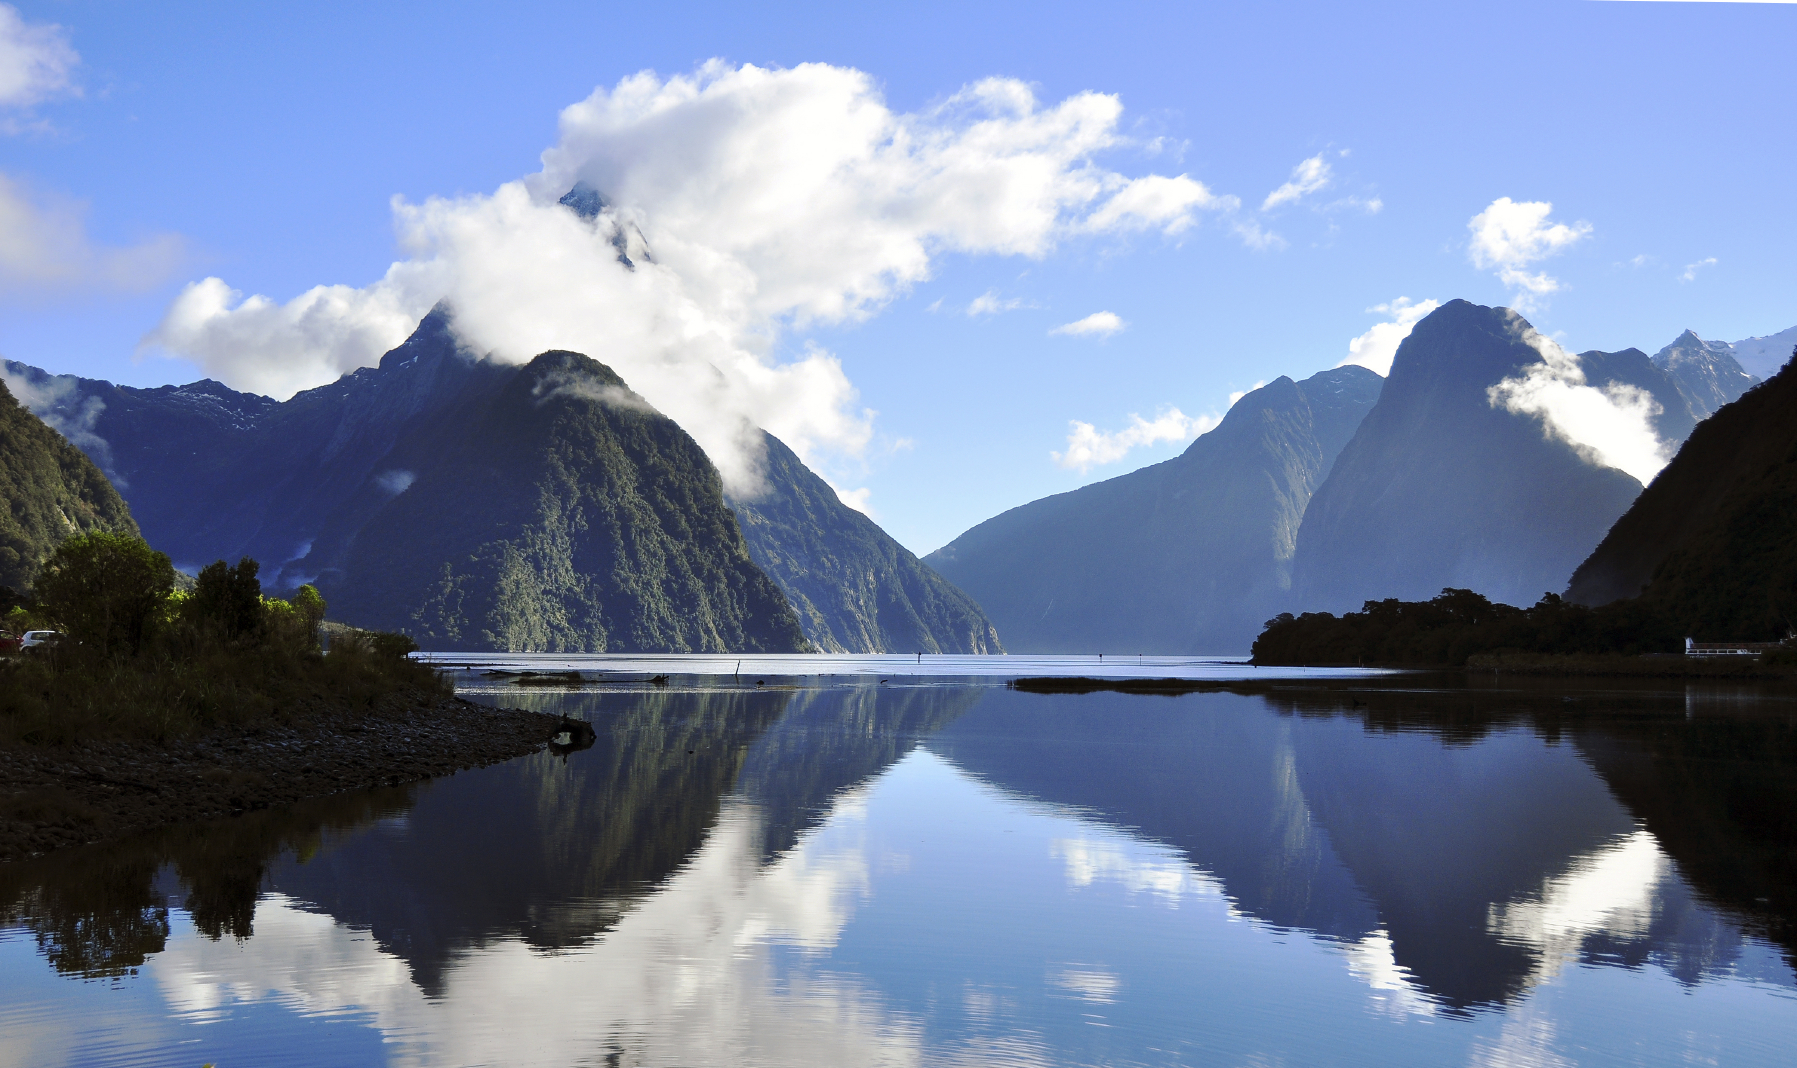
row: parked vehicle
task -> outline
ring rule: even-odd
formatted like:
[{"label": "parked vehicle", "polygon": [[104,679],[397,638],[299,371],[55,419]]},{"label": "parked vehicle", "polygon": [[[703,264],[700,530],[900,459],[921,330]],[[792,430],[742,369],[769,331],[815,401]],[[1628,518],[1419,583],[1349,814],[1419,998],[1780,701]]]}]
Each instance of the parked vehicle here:
[{"label": "parked vehicle", "polygon": [[9,633],[0,633],[0,655],[10,655],[21,650],[22,638]]},{"label": "parked vehicle", "polygon": [[60,645],[64,637],[60,632],[52,630],[33,630],[25,632],[22,637],[20,647],[23,651]]}]

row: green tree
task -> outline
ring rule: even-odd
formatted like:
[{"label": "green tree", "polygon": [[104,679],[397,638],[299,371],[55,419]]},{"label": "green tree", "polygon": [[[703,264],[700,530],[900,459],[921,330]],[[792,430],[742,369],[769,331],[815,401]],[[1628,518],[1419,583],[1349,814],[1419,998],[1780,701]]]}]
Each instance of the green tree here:
[{"label": "green tree", "polygon": [[318,590],[312,584],[305,584],[295,591],[291,599],[292,606],[306,622],[308,648],[317,650],[319,642],[319,628],[325,616],[326,602]]},{"label": "green tree", "polygon": [[265,627],[258,561],[244,556],[234,567],[220,560],[206,566],[199,572],[194,589],[185,604],[191,620],[227,641],[260,634]]},{"label": "green tree", "polygon": [[70,638],[105,654],[121,651],[135,652],[144,641],[152,619],[173,589],[175,572],[170,559],[136,536],[103,532],[73,535],[62,542],[45,563],[35,585],[35,595],[50,617],[63,625]]}]

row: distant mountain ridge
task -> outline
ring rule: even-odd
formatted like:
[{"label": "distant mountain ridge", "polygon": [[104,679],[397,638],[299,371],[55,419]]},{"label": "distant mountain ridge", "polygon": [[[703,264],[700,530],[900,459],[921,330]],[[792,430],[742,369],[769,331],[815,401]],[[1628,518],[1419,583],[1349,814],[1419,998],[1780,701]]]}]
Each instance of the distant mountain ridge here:
[{"label": "distant mountain ridge", "polygon": [[[351,590],[361,585],[407,599],[425,596],[408,557],[376,571],[358,573],[358,561],[373,561],[363,530],[385,513],[409,513],[430,487],[425,470],[452,453],[466,463],[463,478],[480,482],[491,463],[468,436],[494,429],[481,422],[523,369],[475,358],[459,346],[447,309],[438,308],[378,364],[279,403],[208,382],[145,391],[8,364],[8,373],[41,383],[53,417],[82,428],[80,443],[111,465],[127,499],[137,502],[148,539],[187,567],[248,554],[264,562],[264,575],[275,588],[316,580],[332,599],[333,613],[356,611],[362,622],[415,630],[434,641],[534,645],[540,639],[568,649],[600,634],[637,634],[644,642],[686,634],[671,621],[596,627],[590,612],[551,603],[585,583],[587,573],[526,554],[467,573],[469,554],[500,552],[495,543],[443,541],[432,528],[426,540],[462,555],[436,560],[473,615],[457,618],[446,593],[414,621]],[[804,623],[819,648],[855,651],[990,652],[1002,648],[977,604],[920,564],[877,526],[845,505],[782,445],[770,450],[770,502],[802,497],[813,518],[848,541],[783,544],[809,535],[788,525],[763,523],[750,546],[729,507],[746,516],[743,502],[727,502],[728,536],[710,519],[677,522],[669,561],[696,547],[681,538],[703,529],[771,562],[810,558],[807,567],[772,566],[769,573],[794,604],[806,605]],[[591,387],[589,401],[604,409],[607,396],[628,394],[628,387],[600,365],[566,364],[544,374],[570,376]],[[670,468],[665,447],[618,461],[633,466],[655,454],[654,475],[696,485],[698,465],[717,478],[703,452],[687,452]],[[507,598],[467,600],[466,586],[476,572],[494,580],[502,572],[521,582]],[[437,528],[469,527],[486,521],[481,509],[464,504],[434,521]],[[656,603],[672,595],[628,582],[614,592]],[[749,591],[752,581],[716,578],[708,588]],[[865,596],[829,599],[817,590],[832,583]],[[695,615],[697,633],[736,633],[706,624],[710,608]],[[538,514],[537,538],[552,527],[553,507]],[[535,579],[516,569],[533,558]],[[518,611],[493,615],[500,599]],[[547,396],[559,388],[533,378]],[[559,488],[547,495],[568,505]],[[595,476],[616,473],[602,463]]]},{"label": "distant mountain ridge", "polygon": [[755,497],[731,501],[752,559],[785,590],[810,641],[825,652],[1003,653],[1005,648],[979,604],[881,530],[869,517],[849,507],[779,439],[765,433],[766,489]]},{"label": "distant mountain ridge", "polygon": [[1698,426],[1682,449],[1574,572],[1567,588],[1567,599],[1594,606],[1640,596],[1702,640],[1771,640],[1784,637],[1797,623],[1797,468],[1797,371],[1789,362],[1771,380],[1751,390]]},{"label": "distant mountain ridge", "polygon": [[[1640,482],[1620,470],[1599,466],[1557,436],[1545,434],[1539,420],[1494,406],[1488,388],[1541,361],[1541,353],[1525,340],[1531,326],[1514,312],[1454,299],[1421,320],[1399,347],[1383,391],[1313,497],[1297,536],[1290,604],[1299,611],[1346,611],[1373,599],[1427,600],[1445,587],[1470,588],[1502,603],[1531,604],[1545,592],[1556,589],[1641,491]],[[1611,355],[1620,368],[1646,375],[1659,370],[1634,351]]]},{"label": "distant mountain ridge", "polygon": [[1705,341],[1688,329],[1653,357],[1653,363],[1668,375],[1696,419],[1700,421],[1738,398],[1762,380],[1744,370],[1734,354],[1734,346],[1719,342]]},{"label": "distant mountain ridge", "polygon": [[1238,399],[1217,427],[1198,438],[1178,457],[1124,475],[1014,508],[969,530],[924,559],[983,604],[1013,651],[1068,652],[1234,653],[1244,651],[1287,588],[1294,539],[1312,493],[1379,394],[1381,378],[1366,368],[1346,365],[1297,382],[1285,376]]}]

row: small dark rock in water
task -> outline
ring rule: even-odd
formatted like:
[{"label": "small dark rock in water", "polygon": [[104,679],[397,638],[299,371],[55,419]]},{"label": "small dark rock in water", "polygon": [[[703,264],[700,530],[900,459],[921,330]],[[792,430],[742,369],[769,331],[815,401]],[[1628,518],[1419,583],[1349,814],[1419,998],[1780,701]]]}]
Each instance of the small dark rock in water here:
[{"label": "small dark rock in water", "polygon": [[659,686],[667,686],[669,683],[669,676],[665,674],[653,676],[649,681],[654,685]]},{"label": "small dark rock in water", "polygon": [[549,742],[551,751],[561,755],[590,748],[596,743],[596,731],[589,722],[564,717],[558,725]]}]

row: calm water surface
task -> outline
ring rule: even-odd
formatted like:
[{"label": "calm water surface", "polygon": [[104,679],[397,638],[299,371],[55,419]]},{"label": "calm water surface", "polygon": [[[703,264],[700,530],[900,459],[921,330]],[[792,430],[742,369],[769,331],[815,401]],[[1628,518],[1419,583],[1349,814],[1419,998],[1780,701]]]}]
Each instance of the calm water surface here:
[{"label": "calm water surface", "polygon": [[1252,694],[1042,696],[881,664],[873,677],[677,676],[663,689],[591,661],[620,681],[545,690],[465,671],[464,692],[483,700],[563,711],[593,721],[597,743],[404,788],[352,794],[0,868],[0,1065],[1389,1065],[1785,1065],[1797,1060],[1797,702],[1787,689],[1445,681],[1414,677],[1279,680]]}]

